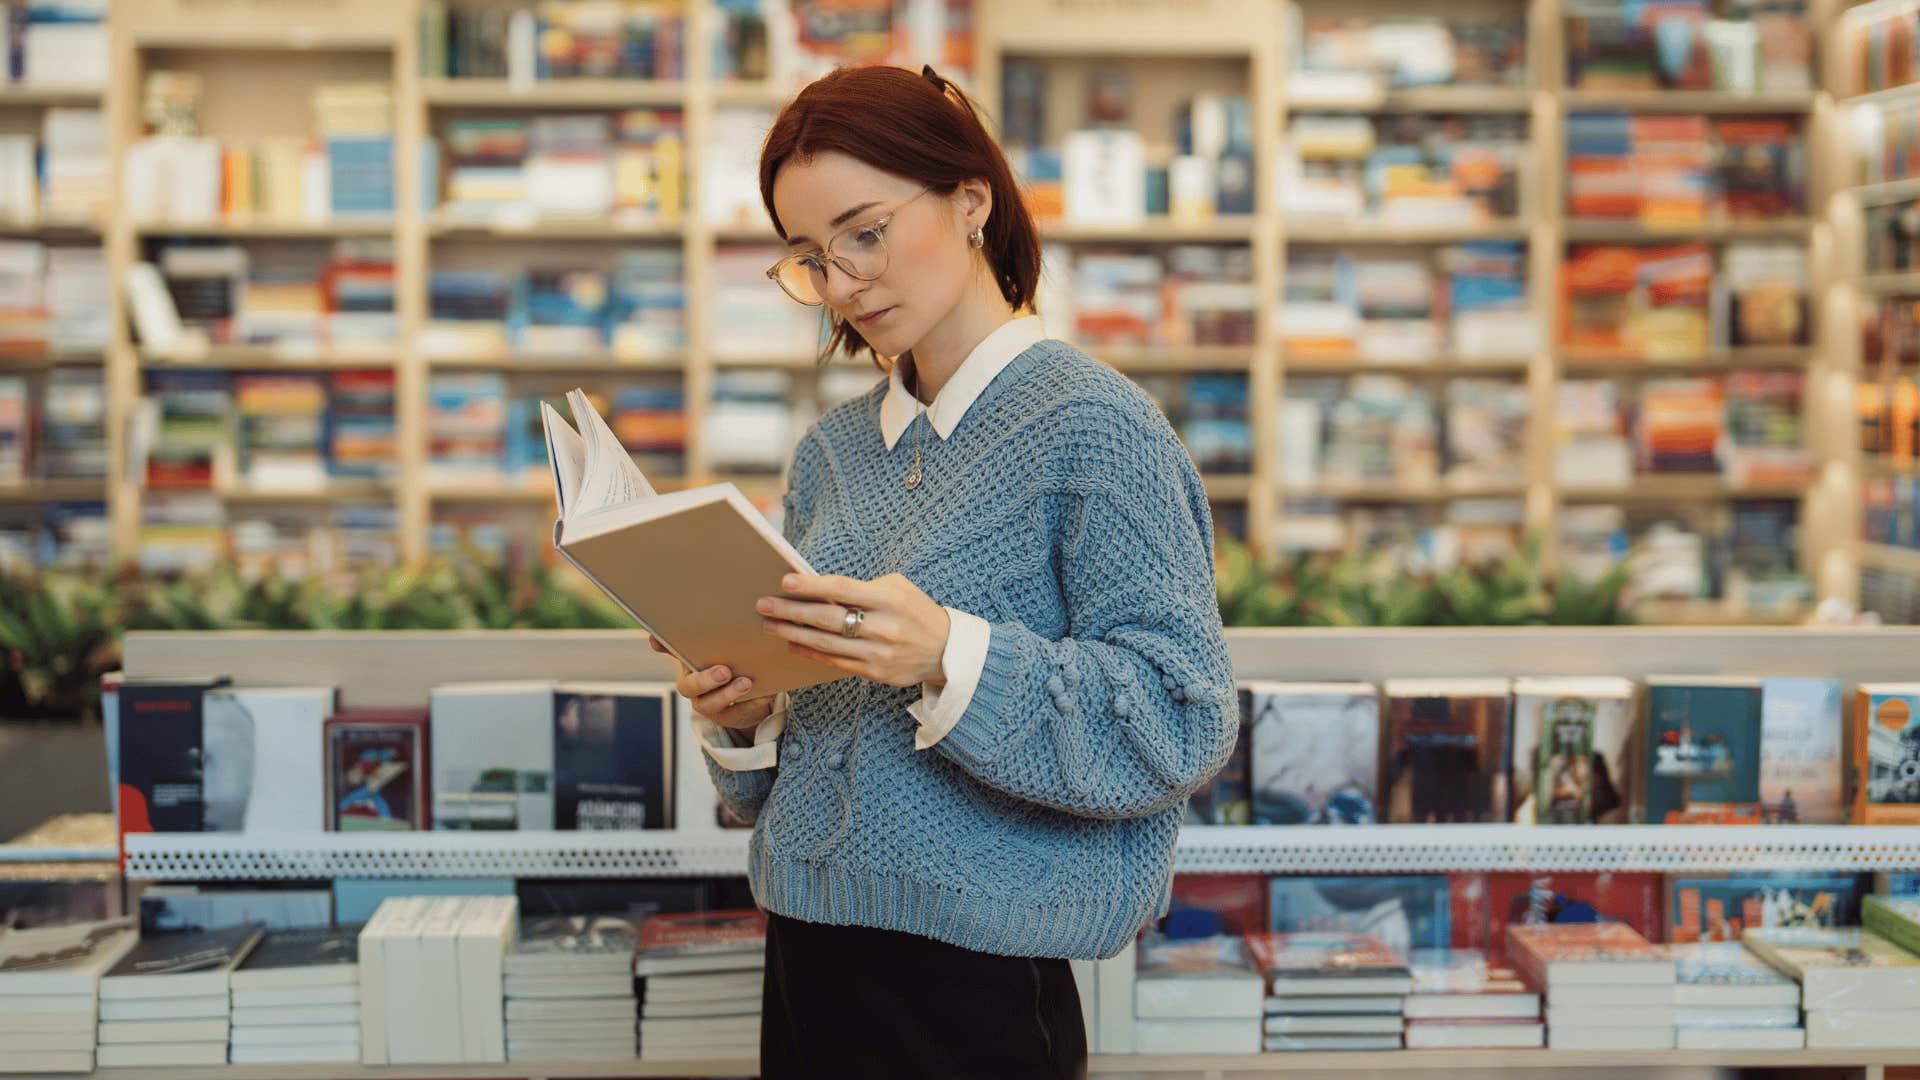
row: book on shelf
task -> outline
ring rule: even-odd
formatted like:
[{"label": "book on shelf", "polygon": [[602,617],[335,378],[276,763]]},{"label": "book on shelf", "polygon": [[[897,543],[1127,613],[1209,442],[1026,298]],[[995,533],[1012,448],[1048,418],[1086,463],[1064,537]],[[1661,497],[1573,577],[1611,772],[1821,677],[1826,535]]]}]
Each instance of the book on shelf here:
[{"label": "book on shelf", "polygon": [[766,915],[759,910],[739,910],[651,914],[642,922],[633,958],[633,976],[651,981],[654,977],[761,969],[765,966]]},{"label": "book on shelf", "polygon": [[759,596],[781,594],[780,579],[786,572],[814,573],[810,565],[729,482],[658,495],[580,390],[568,394],[577,430],[549,406],[543,406],[558,514],[553,533],[555,548],[688,668],[697,671],[720,662],[754,681],[751,695],[757,698],[845,677],[837,669],[796,657],[763,631],[755,605]]},{"label": "book on shelf", "polygon": [[1851,817],[1854,824],[1920,824],[1920,781],[1916,781],[1915,763],[1920,760],[1920,683],[1863,683],[1856,686],[1851,758],[1856,776]]},{"label": "book on shelf", "polygon": [[427,709],[362,710],[348,709],[328,717],[324,726],[324,764],[326,827],[328,831],[414,831],[432,828],[430,717]]},{"label": "book on shelf", "polygon": [[1402,956],[1413,949],[1449,948],[1454,939],[1449,881],[1445,874],[1419,875],[1275,877],[1269,884],[1269,930],[1285,934],[1338,931],[1369,935]]},{"label": "book on shelf", "polygon": [[1800,1004],[1810,1018],[1817,1012],[1892,1009],[1920,1009],[1920,957],[1864,927],[1810,928],[1751,929],[1741,938],[1745,947],[1776,970],[1801,983]]},{"label": "book on shelf", "polygon": [[1557,679],[1524,679],[1515,680],[1512,778],[1515,822],[1545,824],[1624,823],[1634,818],[1636,787],[1634,783],[1636,692],[1631,681],[1617,678]]},{"label": "book on shelf", "polygon": [[1442,679],[1438,680],[1390,680],[1384,685],[1385,715],[1382,737],[1384,798],[1389,822],[1507,821],[1512,806],[1506,767],[1511,729],[1509,680]]},{"label": "book on shelf", "polygon": [[1243,939],[1226,934],[1194,939],[1172,940],[1151,932],[1139,945],[1134,1007],[1136,1018],[1155,1020],[1245,1018],[1250,1021],[1261,1014],[1265,988],[1264,979],[1249,965]]},{"label": "book on shelf", "polygon": [[1405,954],[1396,952],[1370,933],[1314,932],[1249,934],[1245,939],[1248,953],[1256,969],[1267,978],[1269,994],[1279,998],[1335,996],[1405,996],[1413,988]]},{"label": "book on shelf", "polygon": [[1648,742],[1646,784],[1647,822],[1665,823],[1698,805],[1759,807],[1762,736],[1761,679],[1733,676],[1652,676],[1647,679]]},{"label": "book on shelf", "polygon": [[1621,923],[1567,923],[1510,927],[1507,953],[1519,971],[1544,991],[1551,1005],[1556,991],[1564,987],[1672,987],[1675,978],[1673,962],[1630,927]]},{"label": "book on shelf", "polygon": [[1380,715],[1377,687],[1370,683],[1322,684],[1255,681],[1243,684],[1240,692],[1252,720],[1252,819],[1254,824],[1366,824],[1378,820],[1378,751]]},{"label": "book on shelf", "polygon": [[1411,1021],[1503,1019],[1538,1022],[1542,1000],[1538,991],[1529,987],[1515,971],[1498,963],[1485,951],[1476,949],[1414,950],[1409,959],[1413,987],[1403,1006],[1403,1015]]},{"label": "book on shelf", "polygon": [[1510,954],[1510,935],[1515,928],[1526,926],[1556,926],[1601,922],[1622,923],[1653,941],[1661,936],[1661,878],[1658,874],[1633,872],[1498,872],[1485,875],[1484,885],[1487,914],[1483,946],[1494,955]]}]

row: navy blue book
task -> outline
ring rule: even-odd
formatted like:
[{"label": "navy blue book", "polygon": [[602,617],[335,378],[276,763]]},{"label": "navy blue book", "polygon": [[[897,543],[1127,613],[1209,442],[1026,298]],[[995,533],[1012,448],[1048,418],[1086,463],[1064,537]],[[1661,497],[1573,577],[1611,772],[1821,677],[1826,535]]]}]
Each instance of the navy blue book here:
[{"label": "navy blue book", "polygon": [[117,747],[120,833],[203,831],[205,823],[207,766],[205,761],[204,698],[206,691],[231,681],[223,677],[125,678],[119,691]]},{"label": "navy blue book", "polygon": [[554,826],[562,830],[663,829],[673,827],[673,689],[663,684],[562,684],[554,692]]}]

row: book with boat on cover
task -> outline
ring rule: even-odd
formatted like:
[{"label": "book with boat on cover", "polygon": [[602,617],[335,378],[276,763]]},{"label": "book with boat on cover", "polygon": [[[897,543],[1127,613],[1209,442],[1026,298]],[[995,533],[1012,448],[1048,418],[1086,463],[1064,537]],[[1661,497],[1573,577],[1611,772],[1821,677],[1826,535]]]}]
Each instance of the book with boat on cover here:
[{"label": "book with boat on cover", "polygon": [[575,425],[543,402],[542,417],[558,512],[553,535],[556,550],[625,611],[674,657],[695,671],[721,663],[753,681],[747,700],[848,677],[845,672],[789,652],[786,640],[764,632],[755,604],[761,596],[782,595],[781,577],[791,571],[814,575],[812,567],[730,481],[658,494],[582,391],[576,388],[567,394]]}]

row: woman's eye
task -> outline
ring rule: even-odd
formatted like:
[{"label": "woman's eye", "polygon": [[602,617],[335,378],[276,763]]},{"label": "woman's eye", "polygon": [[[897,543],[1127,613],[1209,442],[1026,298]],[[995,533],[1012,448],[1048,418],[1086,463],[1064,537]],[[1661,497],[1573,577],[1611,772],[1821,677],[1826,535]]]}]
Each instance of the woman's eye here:
[{"label": "woman's eye", "polygon": [[855,247],[864,249],[873,247],[880,242],[881,234],[881,229],[877,227],[869,227],[858,230],[850,236]]}]

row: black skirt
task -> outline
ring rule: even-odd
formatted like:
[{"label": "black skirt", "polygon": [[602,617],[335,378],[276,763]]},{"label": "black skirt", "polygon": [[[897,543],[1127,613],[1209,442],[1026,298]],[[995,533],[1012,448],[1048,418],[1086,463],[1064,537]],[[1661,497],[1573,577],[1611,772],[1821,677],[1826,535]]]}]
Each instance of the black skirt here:
[{"label": "black skirt", "polygon": [[980,1078],[984,1080],[1080,1080],[1087,1075],[1086,1033],[1074,976],[1067,960],[1001,956],[973,951],[916,935],[880,929],[816,924],[769,913],[759,1062],[764,1080],[828,1078]]}]

